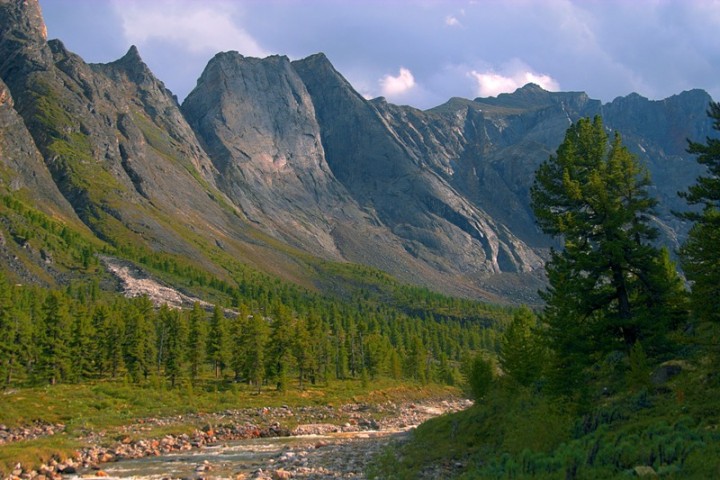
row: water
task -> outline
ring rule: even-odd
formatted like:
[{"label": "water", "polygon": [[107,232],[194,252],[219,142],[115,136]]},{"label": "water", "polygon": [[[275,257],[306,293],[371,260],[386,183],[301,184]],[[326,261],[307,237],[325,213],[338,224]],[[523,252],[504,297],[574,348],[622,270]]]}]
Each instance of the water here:
[{"label": "water", "polygon": [[[226,444],[185,452],[126,460],[102,465],[102,469],[112,479],[137,479],[158,480],[170,478],[236,478],[240,472],[250,477],[261,469],[266,472],[280,468],[287,470],[300,469],[306,473],[322,469],[341,478],[361,478],[362,464],[371,451],[376,451],[379,446],[386,444],[390,437],[400,435],[398,431],[360,432],[288,437],[260,438],[230,442]],[[76,475],[68,480],[80,479]]]}]

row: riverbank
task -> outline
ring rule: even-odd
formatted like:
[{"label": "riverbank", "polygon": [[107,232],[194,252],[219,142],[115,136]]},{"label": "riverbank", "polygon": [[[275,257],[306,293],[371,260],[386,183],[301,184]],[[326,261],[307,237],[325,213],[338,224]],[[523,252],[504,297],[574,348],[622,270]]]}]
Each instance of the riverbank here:
[{"label": "riverbank", "polygon": [[[385,389],[366,390],[361,396],[356,392],[351,396],[332,395],[332,402],[322,402],[320,398],[313,398],[312,392],[300,392],[282,397],[273,394],[266,397],[239,398],[237,404],[258,404],[263,401],[269,406],[254,406],[236,409],[227,408],[212,413],[192,412],[173,415],[137,417],[117,425],[116,420],[108,418],[105,427],[95,418],[90,422],[76,418],[64,423],[52,423],[43,419],[39,425],[53,425],[53,428],[40,429],[40,434],[47,434],[45,438],[32,440],[20,438],[16,432],[33,431],[22,426],[12,427],[15,441],[10,446],[17,449],[26,446],[33,451],[42,450],[32,456],[18,455],[18,462],[8,457],[10,450],[5,448],[5,464],[10,466],[1,477],[25,480],[47,480],[57,478],[61,475],[79,475],[102,476],[104,465],[122,460],[196,451],[245,439],[305,435],[347,434],[378,431],[389,432],[401,431],[439,414],[463,408],[467,405],[458,398],[456,390],[441,387],[397,386]],[[50,446],[58,444],[69,445],[62,451],[54,451]],[[287,470],[313,467],[287,464]],[[58,415],[47,415],[54,419]],[[38,447],[36,442],[44,442]]]}]

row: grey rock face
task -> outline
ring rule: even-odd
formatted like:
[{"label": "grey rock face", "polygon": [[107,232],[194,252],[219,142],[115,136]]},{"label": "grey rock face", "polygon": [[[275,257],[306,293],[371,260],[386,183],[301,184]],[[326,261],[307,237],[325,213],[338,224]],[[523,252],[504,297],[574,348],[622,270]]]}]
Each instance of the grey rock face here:
[{"label": "grey rock face", "polygon": [[314,252],[337,259],[342,258],[331,233],[337,221],[351,223],[362,214],[342,186],[335,179],[326,162],[313,104],[307,91],[286,57],[272,57],[262,60],[243,57],[236,52],[220,53],[210,62],[200,78],[197,86],[183,104],[183,111],[193,127],[199,134],[219,173],[217,180],[219,186],[242,210],[249,219],[272,234]]},{"label": "grey rock face", "polygon": [[532,301],[541,282],[543,260],[553,242],[536,228],[529,206],[529,190],[537,166],[555,152],[569,125],[581,117],[601,114],[609,130],[620,130],[626,145],[649,165],[660,204],[656,220],[668,242],[677,246],[688,228],[669,213],[685,207],[675,192],[685,190],[703,170],[685,152],[685,138],[702,139],[711,133],[705,113],[710,97],[703,91],[685,92],[662,101],[651,101],[634,94],[604,105],[580,92],[550,93],[533,84],[495,98],[455,99],[427,111],[389,104],[384,99],[366,100],[337,72],[323,54],[292,62],[285,57],[247,58],[235,52],[220,53],[209,62],[196,87],[182,105],[143,62],[135,46],[114,63],[89,65],[56,40],[47,41],[38,1],[0,0],[0,189],[38,191],[35,202],[73,222],[82,222],[103,239],[123,243],[127,238],[152,248],[196,258],[212,271],[223,271],[206,256],[215,247],[268,271],[301,278],[315,267],[302,264],[301,256],[359,263],[380,268],[402,279],[448,293]]},{"label": "grey rock face", "polygon": [[[393,128],[393,119],[374,102],[367,102],[337,73],[324,56],[316,55],[294,63],[313,98],[320,124],[328,163],[335,174],[363,207],[373,209],[384,224],[401,239],[406,250],[426,263],[458,273],[491,274],[502,272],[528,272],[540,267],[541,260],[507,229],[492,218],[479,206],[468,201],[433,168],[442,155],[429,159],[428,150],[441,151],[452,146],[435,141],[431,146],[408,118],[423,113],[409,108],[402,110],[405,119],[403,128]],[[412,150],[414,138],[424,146]]]}]

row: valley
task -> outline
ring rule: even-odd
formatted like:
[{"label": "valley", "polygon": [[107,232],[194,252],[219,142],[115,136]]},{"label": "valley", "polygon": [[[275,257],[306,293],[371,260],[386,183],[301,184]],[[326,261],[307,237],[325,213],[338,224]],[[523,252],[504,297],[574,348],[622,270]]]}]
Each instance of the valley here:
[{"label": "valley", "polygon": [[609,478],[622,475],[707,478],[720,475],[718,344],[718,175],[720,107],[704,90],[692,89],[655,101],[632,92],[605,103],[579,91],[548,91],[533,83],[491,97],[453,98],[426,111],[362,95],[322,52],[298,59],[276,54],[261,59],[226,50],[211,57],[192,91],[181,102],[149,68],[136,45],[114,62],[90,63],[47,35],[40,0],[0,0],[0,478],[16,480],[50,480],[104,477],[203,478]]}]

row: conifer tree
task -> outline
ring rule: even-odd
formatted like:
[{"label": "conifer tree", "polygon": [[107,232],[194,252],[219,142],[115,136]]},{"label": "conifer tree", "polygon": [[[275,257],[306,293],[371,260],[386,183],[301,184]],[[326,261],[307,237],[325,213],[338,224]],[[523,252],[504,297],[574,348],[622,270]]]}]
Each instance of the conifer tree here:
[{"label": "conifer tree", "polygon": [[77,382],[88,378],[96,371],[95,360],[96,360],[93,349],[96,333],[93,326],[92,319],[85,305],[77,301],[74,307],[74,315],[72,327],[71,354],[73,361],[73,377]]},{"label": "conifer tree", "polygon": [[125,361],[126,367],[134,382],[138,383],[142,380],[147,380],[157,359],[158,354],[157,349],[159,343],[156,338],[158,329],[155,328],[155,316],[153,303],[145,296],[144,296],[133,300],[129,306],[125,307],[126,314],[125,337]]},{"label": "conifer tree", "polygon": [[103,329],[102,330],[103,334],[101,343],[107,363],[107,367],[110,371],[111,377],[115,378],[125,369],[124,360],[124,353],[123,348],[125,340],[126,330],[125,319],[121,312],[122,311],[116,304],[109,312],[105,320]]},{"label": "conifer tree", "polygon": [[44,306],[45,313],[44,318],[40,348],[40,371],[43,378],[52,385],[64,380],[70,376],[72,361],[70,345],[71,341],[71,331],[72,319],[69,312],[68,301],[65,295],[54,290],[47,296]]},{"label": "conifer tree", "polygon": [[215,305],[211,319],[209,332],[207,342],[207,351],[209,360],[213,363],[216,378],[220,377],[225,367],[229,365],[231,358],[231,337],[228,322],[220,306]]},{"label": "conifer tree", "polygon": [[286,391],[289,385],[289,376],[292,363],[293,355],[294,334],[292,324],[293,319],[290,311],[285,305],[276,305],[273,309],[273,317],[271,325],[270,339],[267,345],[268,376],[275,379],[278,391]]},{"label": "conifer tree", "polygon": [[164,332],[166,332],[163,360],[165,375],[168,379],[172,387],[176,386],[185,373],[185,362],[188,337],[188,328],[185,316],[175,310],[171,310],[167,305],[163,305],[158,314],[158,322],[162,324]]},{"label": "conifer tree", "polygon": [[202,367],[205,361],[207,350],[207,321],[205,312],[197,301],[195,302],[190,313],[189,326],[189,333],[187,351],[188,359],[190,367],[190,377],[193,382],[196,381],[201,372]]},{"label": "conifer tree", "polygon": [[559,356],[557,365],[568,363],[577,369],[596,361],[609,351],[620,349],[628,352],[638,341],[642,341],[649,357],[659,355],[667,346],[665,339],[668,331],[678,319],[672,304],[676,291],[674,279],[668,277],[661,251],[651,243],[658,234],[649,222],[656,201],[648,195],[650,180],[648,172],[624,146],[617,132],[609,143],[601,118],[592,119],[582,119],[571,126],[557,152],[538,168],[531,192],[531,203],[539,225],[544,232],[560,238],[564,249],[553,252],[546,268],[550,287],[541,294],[547,305],[541,318],[547,326],[546,333],[549,343]]},{"label": "conifer tree", "polygon": [[[707,166],[707,174],[698,178],[696,184],[690,187],[688,191],[681,194],[689,204],[702,206],[701,211],[683,214],[683,216],[695,222],[689,233],[688,238],[681,250],[682,266],[687,277],[692,283],[692,308],[699,318],[720,323],[720,138],[707,137],[704,144],[690,141],[688,152],[696,155],[698,163]],[[720,102],[712,102],[708,114],[713,123],[712,128],[720,133]]]},{"label": "conifer tree", "polygon": [[545,363],[543,346],[535,331],[536,317],[528,307],[522,307],[514,314],[513,319],[502,338],[499,359],[500,366],[506,375],[522,386],[528,386],[540,378],[542,369]]},{"label": "conifer tree", "polygon": [[243,344],[245,356],[245,368],[249,382],[256,387],[259,393],[265,378],[265,353],[267,348],[268,328],[266,321],[261,315],[252,315],[247,318],[247,327],[243,336]]}]

